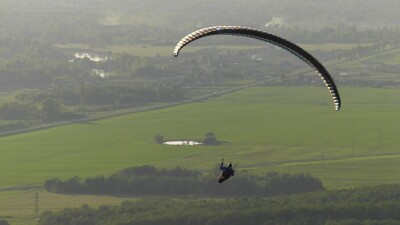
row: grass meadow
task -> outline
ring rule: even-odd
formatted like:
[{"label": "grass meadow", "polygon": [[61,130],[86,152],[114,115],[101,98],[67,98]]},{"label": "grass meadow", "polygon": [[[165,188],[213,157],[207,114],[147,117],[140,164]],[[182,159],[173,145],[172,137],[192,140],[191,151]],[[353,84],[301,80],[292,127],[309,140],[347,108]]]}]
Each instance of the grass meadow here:
[{"label": "grass meadow", "polygon": [[[137,113],[84,123],[79,123],[5,137],[0,137],[0,188],[31,184],[39,184],[47,179],[56,177],[67,178],[74,176],[84,177],[110,174],[120,169],[147,164],[169,168],[178,166],[201,171],[214,171],[222,156],[227,161],[239,161],[237,177],[245,172],[259,174],[274,171],[293,173],[307,173],[319,178],[328,189],[346,188],[383,183],[398,183],[400,179],[400,141],[398,137],[400,133],[400,89],[348,88],[339,87],[343,103],[341,110],[337,113],[325,87],[256,87],[210,99],[206,101],[150,111]],[[13,225],[23,225],[36,224],[34,215],[36,190],[31,190],[0,192],[0,219],[6,219]],[[110,196],[64,195],[49,193],[40,188],[39,193],[39,212],[46,210],[60,210],[67,207],[76,207],[86,203],[95,208],[101,205],[115,205],[127,200],[133,200],[141,196]],[[87,51],[98,51],[119,53],[123,52],[144,57],[165,56],[172,55],[173,46],[148,46],[144,45],[110,46],[101,49],[80,45],[69,44],[54,46],[68,50]],[[153,139],[156,134],[161,134],[166,139],[192,139],[201,140],[204,134],[211,131],[215,133],[218,139],[224,143],[218,146],[169,146],[155,144]],[[390,64],[393,60],[397,61],[398,49],[340,65],[346,71],[364,71],[363,62],[376,62]],[[307,50],[349,49],[358,45],[322,44],[324,45],[300,45]],[[392,79],[391,75],[378,74],[364,79],[382,79],[386,77]],[[195,45],[186,47],[185,52],[196,51],[205,47]],[[244,46],[218,46],[222,48],[248,49],[254,47]],[[8,101],[9,97],[1,95],[0,102]]]},{"label": "grass meadow", "polygon": [[13,225],[29,225],[37,224],[35,219],[39,218],[35,215],[36,199],[36,192],[38,195],[38,212],[39,214],[47,210],[55,211],[73,207],[79,207],[87,203],[91,207],[98,207],[102,205],[118,205],[124,201],[131,201],[137,199],[138,197],[134,198],[121,196],[109,196],[87,195],[63,195],[50,193],[42,189],[37,192],[34,190],[14,191],[0,192],[0,219],[4,219]]},{"label": "grass meadow", "polygon": [[[73,124],[0,138],[0,187],[6,187],[37,183],[41,183],[47,179],[56,177],[67,178],[74,176],[84,177],[109,174],[124,168],[146,164],[168,168],[181,167],[203,171],[214,171],[222,156],[228,161],[239,161],[237,176],[244,172],[262,174],[271,171],[298,173],[307,173],[320,178],[328,189],[345,188],[382,183],[397,183],[400,179],[400,141],[398,137],[400,126],[400,119],[397,115],[400,109],[400,89],[340,88],[343,105],[340,111],[336,112],[326,88],[320,87],[253,87],[205,101],[145,112],[136,113],[90,122]],[[0,218],[5,218],[14,224],[34,224],[33,217],[35,190],[0,192]],[[67,207],[79,206],[85,203],[95,207],[104,204],[118,204],[130,197],[63,195],[52,194],[40,189],[40,210],[50,209],[55,210]],[[225,142],[218,146],[169,146],[155,144],[153,138],[158,133],[166,139],[202,139],[207,132],[214,132],[219,140]]]},{"label": "grass meadow", "polygon": [[[399,169],[395,162],[400,152],[400,141],[399,137],[400,119],[397,115],[400,108],[400,89],[341,88],[343,103],[342,109],[337,113],[325,88],[299,87],[257,87],[196,103],[157,110],[120,116],[91,122],[74,124],[0,138],[0,166],[0,186],[4,187],[43,182],[47,179],[55,177],[66,178],[73,176],[85,176],[106,175],[124,168],[146,164],[162,167],[182,167],[210,172],[222,157],[234,161],[239,161],[241,169],[263,174],[269,170],[305,172],[316,175],[330,188],[337,188],[378,183],[370,177],[376,172],[377,181],[397,182],[399,176],[394,173],[382,173],[378,171],[394,170]],[[156,134],[161,134],[166,139],[202,139],[207,132],[214,132],[219,140],[225,143],[218,146],[169,146],[155,144],[153,139]],[[353,177],[354,181],[345,177]],[[381,165],[372,167],[367,165]]]},{"label": "grass meadow", "polygon": [[[339,63],[341,64],[336,66],[339,70],[352,73],[357,72],[364,74],[361,76],[353,76],[357,79],[361,79],[367,81],[367,80],[374,81],[384,81],[382,80],[398,81],[400,76],[395,72],[386,72],[377,70],[372,67],[382,65],[397,65],[400,59],[400,49],[396,48],[396,49],[389,50],[376,54],[370,56],[364,57],[346,62]],[[352,76],[349,76],[345,79],[352,79]]]}]

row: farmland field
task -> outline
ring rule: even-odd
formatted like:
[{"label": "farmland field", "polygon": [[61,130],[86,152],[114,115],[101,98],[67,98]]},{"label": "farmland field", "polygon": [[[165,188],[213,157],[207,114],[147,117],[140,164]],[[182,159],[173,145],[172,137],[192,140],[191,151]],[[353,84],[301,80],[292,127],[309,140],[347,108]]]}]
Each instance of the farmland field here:
[{"label": "farmland field", "polygon": [[0,192],[0,220],[4,218],[12,224],[19,225],[37,224],[35,220],[37,217],[35,214],[35,206],[36,192],[38,197],[38,212],[41,213],[47,210],[55,211],[70,207],[79,207],[84,204],[88,204],[92,207],[98,207],[102,205],[117,205],[124,201],[129,200],[131,201],[137,198],[119,196],[121,197],[111,196],[102,196],[80,195],[63,195],[51,193],[44,190],[37,191],[35,190],[26,190],[22,191],[14,191]]},{"label": "farmland field", "polygon": [[[53,177],[68,178],[74,176],[84,177],[110,174],[123,168],[145,164],[170,168],[178,166],[201,171],[213,171],[222,156],[227,160],[239,161],[238,177],[244,169],[251,173],[261,174],[270,171],[297,173],[307,173],[320,178],[328,189],[344,188],[382,183],[397,183],[400,178],[399,172],[400,166],[400,139],[398,139],[400,119],[397,115],[400,108],[400,89],[340,88],[343,104],[341,111],[336,112],[325,88],[313,87],[255,87],[200,102],[157,110],[132,114],[84,123],[79,123],[0,138],[1,188],[42,182]],[[5,217],[14,224],[29,224],[32,220],[35,192],[32,190],[0,192],[0,217]],[[130,197],[87,196],[50,194],[41,189],[39,193],[41,210],[49,209],[54,210],[74,206],[79,206],[85,203],[95,207],[104,204],[118,204]],[[193,139],[200,140],[210,131],[215,133],[218,139],[224,143],[218,146],[169,146],[155,144],[153,139],[156,134],[161,134],[167,139]]]},{"label": "farmland field", "polygon": [[[2,168],[0,186],[4,187],[35,183],[40,183],[49,178],[60,177],[105,175],[127,167],[148,164],[163,167],[174,167],[179,166],[204,171],[211,170],[222,156],[229,160],[240,160],[243,169],[260,173],[275,170],[287,172],[291,169],[317,175],[330,188],[334,188],[377,183],[370,177],[372,172],[376,172],[379,183],[382,178],[376,167],[370,167],[364,162],[382,162],[380,169],[397,169],[396,163],[386,163],[381,160],[395,161],[400,148],[400,141],[397,136],[400,120],[397,115],[400,108],[399,89],[342,88],[343,109],[338,112],[334,111],[329,95],[324,88],[289,87],[257,87],[215,98],[208,101],[83,123],[74,124],[0,138],[1,152],[0,164]],[[192,139],[201,140],[207,132],[214,132],[224,144],[217,146],[168,146],[155,144],[153,139],[156,134],[160,134],[166,139]],[[325,172],[320,172],[324,160],[325,169],[335,165],[361,166],[363,168],[343,171],[339,170]],[[386,182],[396,182],[399,177],[395,174],[385,174]],[[337,183],[344,175],[358,180],[345,179]],[[376,157],[383,154],[395,154],[391,157]],[[362,178],[368,174],[364,182]]]}]

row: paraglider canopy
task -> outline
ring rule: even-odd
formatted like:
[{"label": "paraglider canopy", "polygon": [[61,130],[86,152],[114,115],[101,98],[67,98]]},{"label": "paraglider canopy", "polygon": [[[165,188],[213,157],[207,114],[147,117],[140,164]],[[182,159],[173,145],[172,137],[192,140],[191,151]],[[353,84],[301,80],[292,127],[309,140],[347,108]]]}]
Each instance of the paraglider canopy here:
[{"label": "paraglider canopy", "polygon": [[321,78],[327,87],[330,93],[334,103],[335,109],[339,110],[341,106],[341,101],[339,93],[337,88],[331,76],[322,64],[309,53],[297,45],[293,43],[275,35],[262,31],[250,28],[238,26],[215,26],[211,27],[205,28],[192,32],[180,40],[177,44],[174,50],[174,56],[177,57],[181,49],[185,46],[193,41],[207,36],[224,34],[225,35],[232,35],[243,36],[258,39],[278,46],[290,52],[305,62],[316,70],[316,72]]}]

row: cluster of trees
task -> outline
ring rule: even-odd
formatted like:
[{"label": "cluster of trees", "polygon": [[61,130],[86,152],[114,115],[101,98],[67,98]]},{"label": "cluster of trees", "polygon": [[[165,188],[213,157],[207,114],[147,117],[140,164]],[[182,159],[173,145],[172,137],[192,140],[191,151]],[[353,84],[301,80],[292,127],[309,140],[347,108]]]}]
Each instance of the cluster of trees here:
[{"label": "cluster of trees", "polygon": [[164,136],[163,136],[159,134],[155,135],[154,139],[155,143],[159,144],[163,144],[165,141]]},{"label": "cluster of trees", "polygon": [[348,25],[339,24],[332,26],[323,26],[318,29],[311,29],[307,26],[308,27],[304,27],[294,26],[292,27],[280,25],[270,26],[268,27],[268,31],[279,35],[296,42],[305,43],[331,43],[329,42],[338,43],[373,43],[386,41],[394,45],[398,45],[400,41],[396,41],[396,35],[400,34],[400,29],[395,28],[389,29],[386,27],[379,27],[363,29],[353,25],[348,26]]},{"label": "cluster of trees", "polygon": [[42,123],[48,123],[52,122],[70,120],[84,118],[84,115],[83,115],[69,111],[56,99],[51,98],[47,98],[35,104],[28,102],[15,101],[2,104],[0,107],[0,118],[4,120],[9,120],[24,121],[25,123],[34,125]]},{"label": "cluster of trees", "polygon": [[322,224],[331,225],[400,225],[400,219],[400,185],[381,185],[380,186],[357,188],[353,189],[318,192],[268,198],[251,197],[228,199],[184,199],[180,200],[172,199],[146,199],[129,202],[124,202],[118,206],[101,206],[97,209],[84,205],[79,208],[70,208],[55,212],[42,212],[39,225],[63,225],[82,224],[95,225],[99,224],[136,225],[174,224],[179,225],[240,225],[244,224],[267,225],[285,224],[290,225],[318,225]]},{"label": "cluster of trees", "polygon": [[217,183],[217,175],[203,175],[197,172],[178,168],[170,170],[163,169],[159,169],[149,166],[144,166],[126,169],[107,177],[103,176],[91,177],[84,179],[77,177],[73,177],[67,180],[63,181],[57,178],[47,180],[44,186],[49,192],[62,193],[110,194],[137,194],[160,195],[186,195],[190,194],[201,195],[215,195],[222,196],[226,195],[233,196],[272,196],[282,194],[290,194],[325,190],[322,183],[317,179],[308,175],[300,174],[291,175],[289,174],[269,173],[264,176],[248,176],[238,175],[229,180],[226,185],[222,186]]},{"label": "cluster of trees", "polygon": [[206,133],[202,142],[203,144],[210,145],[216,145],[220,143],[217,138],[214,132],[209,132],[207,133]]},{"label": "cluster of trees", "polygon": [[400,47],[400,42],[396,43],[392,43],[386,42],[381,41],[370,45],[360,46],[344,51],[343,52],[343,53],[337,56],[339,60],[341,59],[345,60],[354,59],[371,55],[376,54],[380,52],[382,52],[388,49]]},{"label": "cluster of trees", "polygon": [[[49,45],[42,45],[34,41],[25,42],[24,40],[14,40],[15,44],[7,45],[0,48],[0,87],[4,90],[10,91],[29,88],[30,89],[44,89],[54,87],[70,87],[77,86],[82,83],[96,84],[105,82],[110,77],[102,76],[95,71],[100,71],[118,78],[131,78],[136,76],[136,71],[143,62],[140,57],[124,54],[117,54],[107,53],[107,60],[96,62],[86,57],[81,59],[77,58],[73,59],[74,52],[64,52]],[[12,49],[14,45],[20,45],[19,48]],[[151,76],[150,72],[147,76]]]},{"label": "cluster of trees", "polygon": [[[199,2],[190,1],[168,2],[158,0],[147,3],[140,1],[120,1],[113,3],[103,0],[94,2],[90,0],[84,1],[71,1],[67,4],[46,0],[41,0],[41,4],[32,5],[24,1],[16,5],[2,3],[2,27],[10,31],[10,35],[19,32],[24,37],[32,37],[59,43],[83,43],[95,46],[101,46],[115,44],[130,44],[134,43],[173,44],[176,39],[195,27],[219,24],[232,24],[250,26],[256,24],[265,29],[264,25],[269,22],[280,25],[279,30],[276,28],[271,31],[297,41],[312,41],[333,42],[344,41],[349,42],[372,41],[397,37],[394,33],[399,31],[390,27],[397,27],[398,21],[396,8],[400,6],[398,2],[386,0],[378,4],[373,1],[331,2],[313,0],[301,3],[294,7],[291,1],[263,0],[249,4],[243,0],[229,1],[225,0],[218,4],[210,0]],[[315,32],[301,28],[303,27],[312,28]],[[375,28],[363,29],[357,27],[379,27]],[[252,15],[237,12],[248,11]],[[202,9],[201,15],[196,9]],[[228,3],[229,9],[225,8]],[[267,29],[272,29],[269,25]]]},{"label": "cluster of trees", "polygon": [[83,106],[110,105],[116,108],[140,105],[152,102],[169,102],[182,100],[185,98],[183,91],[179,88],[174,88],[160,84],[158,85],[138,86],[108,85],[82,84],[74,88],[56,88],[41,90],[21,90],[15,96],[15,100],[5,103],[0,106],[0,118],[4,120],[14,120],[27,121],[33,123],[50,122],[83,118],[83,115],[68,110],[66,106]]},{"label": "cluster of trees", "polygon": [[[105,84],[101,85],[87,84],[82,84],[75,88],[55,88],[47,92],[47,94],[55,97],[67,105],[86,105],[90,106],[97,105],[137,105],[158,102],[170,102],[183,100],[185,98],[183,90],[178,87],[164,85],[163,83],[156,83],[158,84],[140,85],[123,85]],[[32,99],[37,96],[28,96],[16,96],[20,99]],[[46,93],[45,91],[39,91],[39,93]]]}]

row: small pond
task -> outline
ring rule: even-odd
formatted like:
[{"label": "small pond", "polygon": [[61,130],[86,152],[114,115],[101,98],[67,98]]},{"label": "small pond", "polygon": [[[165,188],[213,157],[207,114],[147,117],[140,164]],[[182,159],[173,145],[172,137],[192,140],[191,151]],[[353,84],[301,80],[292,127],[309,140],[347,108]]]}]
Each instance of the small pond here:
[{"label": "small pond", "polygon": [[169,145],[198,145],[202,144],[202,143],[194,141],[186,140],[182,140],[178,141],[167,141],[162,144]]}]

